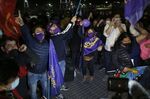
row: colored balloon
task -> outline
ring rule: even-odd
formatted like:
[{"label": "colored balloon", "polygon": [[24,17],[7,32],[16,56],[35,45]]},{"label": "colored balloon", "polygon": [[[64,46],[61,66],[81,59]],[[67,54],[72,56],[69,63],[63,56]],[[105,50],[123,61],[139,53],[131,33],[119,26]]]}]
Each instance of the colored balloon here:
[{"label": "colored balloon", "polygon": [[88,19],[84,19],[83,22],[83,26],[85,27],[89,27],[91,23]]}]

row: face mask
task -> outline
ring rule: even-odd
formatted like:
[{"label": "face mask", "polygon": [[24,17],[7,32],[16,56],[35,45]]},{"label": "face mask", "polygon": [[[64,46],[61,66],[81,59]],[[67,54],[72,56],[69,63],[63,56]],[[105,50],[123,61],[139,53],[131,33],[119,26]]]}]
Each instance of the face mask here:
[{"label": "face mask", "polygon": [[106,24],[109,24],[110,22],[111,21],[106,21]]},{"label": "face mask", "polygon": [[88,37],[93,37],[94,36],[94,32],[90,32],[92,33],[88,33]]},{"label": "face mask", "polygon": [[76,25],[80,25],[80,21],[78,19],[76,22]]},{"label": "face mask", "polygon": [[37,33],[35,34],[35,38],[40,41],[42,41],[44,38],[44,33],[42,32]]},{"label": "face mask", "polygon": [[55,34],[60,33],[58,32],[62,32],[61,31],[59,27],[57,28],[53,31],[54,33]]},{"label": "face mask", "polygon": [[11,83],[10,87],[5,90],[12,90],[16,88],[18,86],[19,82],[19,78],[18,78],[13,82]]},{"label": "face mask", "polygon": [[12,57],[16,55],[20,55],[20,52],[16,49],[14,49],[10,51],[9,54],[10,58],[12,55]]}]

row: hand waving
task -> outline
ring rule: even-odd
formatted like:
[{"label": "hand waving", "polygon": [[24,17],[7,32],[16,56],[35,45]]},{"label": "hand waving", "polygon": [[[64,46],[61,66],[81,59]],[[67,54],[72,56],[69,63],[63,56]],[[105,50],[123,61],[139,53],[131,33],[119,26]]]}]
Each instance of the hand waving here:
[{"label": "hand waving", "polygon": [[15,22],[21,26],[25,25],[24,24],[23,19],[22,19],[20,11],[18,11],[19,16],[17,18],[16,16]]},{"label": "hand waving", "polygon": [[71,23],[72,21],[74,25],[77,19],[77,16],[73,16],[71,20]]}]

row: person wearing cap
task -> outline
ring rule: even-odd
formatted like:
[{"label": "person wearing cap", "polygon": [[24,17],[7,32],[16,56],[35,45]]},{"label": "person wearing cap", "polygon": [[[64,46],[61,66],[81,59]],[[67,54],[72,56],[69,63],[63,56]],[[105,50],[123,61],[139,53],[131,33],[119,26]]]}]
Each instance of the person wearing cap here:
[{"label": "person wearing cap", "polygon": [[[50,39],[53,41],[57,56],[60,67],[62,71],[63,77],[65,76],[66,62],[66,46],[65,44],[67,39],[70,38],[70,35],[68,34],[72,33],[73,27],[75,23],[76,19],[76,16],[74,16],[68,24],[66,28],[65,30],[64,28],[63,32],[60,27],[57,23],[53,22],[47,26],[47,30],[50,36]],[[68,89],[64,84],[60,90],[67,91]]]}]

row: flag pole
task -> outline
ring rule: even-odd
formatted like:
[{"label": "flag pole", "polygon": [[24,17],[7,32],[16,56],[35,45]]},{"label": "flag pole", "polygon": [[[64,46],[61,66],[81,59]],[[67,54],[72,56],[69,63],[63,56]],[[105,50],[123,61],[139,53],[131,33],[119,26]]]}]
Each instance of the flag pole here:
[{"label": "flag pole", "polygon": [[47,79],[48,83],[47,81],[48,87],[48,94],[47,92],[48,96],[47,98],[50,99],[51,91],[51,79],[48,74],[48,81]]},{"label": "flag pole", "polygon": [[80,0],[77,7],[75,14],[75,16],[77,16],[79,8],[80,8],[81,0]]}]

